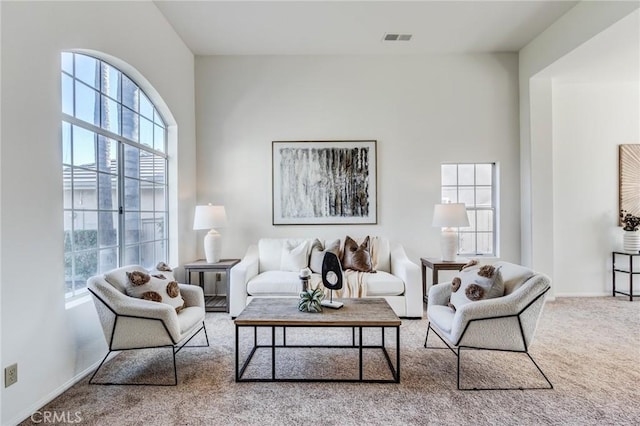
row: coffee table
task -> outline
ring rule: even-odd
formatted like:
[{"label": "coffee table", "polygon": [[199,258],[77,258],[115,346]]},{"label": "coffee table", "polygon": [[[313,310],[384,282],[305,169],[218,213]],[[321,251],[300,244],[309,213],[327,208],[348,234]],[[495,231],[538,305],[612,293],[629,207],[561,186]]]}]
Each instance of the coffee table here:
[{"label": "coffee table", "polygon": [[[342,299],[344,306],[337,310],[325,308],[322,313],[309,313],[297,311],[298,298],[256,298],[251,301],[235,320],[235,357],[236,381],[265,382],[282,381],[349,382],[400,383],[400,320],[385,300],[380,298]],[[329,348],[358,350],[358,378],[298,378],[276,377],[276,349],[285,350],[289,348]],[[309,345],[287,344],[286,330],[293,327],[326,328],[352,328],[352,345]],[[363,376],[363,353],[365,349],[376,349],[382,351],[392,377],[391,379],[368,379]],[[247,378],[242,376],[259,348],[270,348],[271,368],[270,377],[262,378]],[[240,329],[245,327],[253,328],[253,342],[249,354],[241,366],[239,349],[240,337]],[[381,328],[380,344],[364,346],[362,338],[364,328]],[[385,345],[385,329],[395,329],[395,366]],[[257,330],[264,327],[272,332],[269,344],[258,344]],[[276,328],[282,328],[282,339],[276,340]]]}]

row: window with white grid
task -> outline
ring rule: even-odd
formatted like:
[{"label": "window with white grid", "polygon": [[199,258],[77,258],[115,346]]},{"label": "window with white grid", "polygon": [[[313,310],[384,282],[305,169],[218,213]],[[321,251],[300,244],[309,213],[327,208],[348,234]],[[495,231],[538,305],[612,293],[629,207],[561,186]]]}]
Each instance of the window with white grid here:
[{"label": "window with white grid", "polygon": [[479,255],[496,256],[497,207],[496,200],[497,189],[496,184],[496,163],[451,163],[441,165],[442,202],[463,203],[465,204],[469,220],[471,226],[458,229],[459,245],[459,255],[475,256]]}]

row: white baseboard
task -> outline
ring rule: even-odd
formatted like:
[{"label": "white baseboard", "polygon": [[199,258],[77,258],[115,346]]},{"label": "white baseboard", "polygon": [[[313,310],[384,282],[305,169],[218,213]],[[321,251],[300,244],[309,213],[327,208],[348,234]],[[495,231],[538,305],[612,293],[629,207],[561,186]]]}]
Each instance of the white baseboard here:
[{"label": "white baseboard", "polygon": [[35,403],[29,408],[25,410],[10,421],[10,424],[16,425],[23,421],[31,416],[41,408],[56,398],[76,384],[86,376],[94,371],[100,363],[100,361],[98,361],[80,373]]},{"label": "white baseboard", "polygon": [[[556,293],[554,298],[567,297],[581,298],[586,297],[597,297],[610,296],[612,295],[611,291],[606,291],[608,292],[601,292],[579,293]],[[549,299],[552,300],[554,299]]]}]

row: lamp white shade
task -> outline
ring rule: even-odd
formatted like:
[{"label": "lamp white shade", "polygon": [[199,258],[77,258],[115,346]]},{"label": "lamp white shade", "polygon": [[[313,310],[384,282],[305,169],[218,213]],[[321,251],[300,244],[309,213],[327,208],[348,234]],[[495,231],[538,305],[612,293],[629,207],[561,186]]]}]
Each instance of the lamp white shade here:
[{"label": "lamp white shade", "polygon": [[194,218],[194,230],[205,229],[211,229],[204,237],[204,245],[205,255],[207,263],[214,263],[218,262],[220,258],[221,236],[214,228],[223,228],[227,226],[227,221],[226,212],[224,206],[216,206],[209,204],[205,205],[196,206]]},{"label": "lamp white shade", "polygon": [[437,227],[466,227],[470,226],[467,214],[465,203],[449,203],[447,204],[436,204],[434,207],[433,221],[432,226]]},{"label": "lamp white shade", "polygon": [[196,206],[193,229],[196,230],[202,229],[223,228],[227,226],[227,218],[225,208],[224,206],[220,206],[208,204],[209,205],[202,205]]},{"label": "lamp white shade", "polygon": [[435,227],[443,227],[441,235],[441,253],[443,261],[455,261],[458,249],[458,234],[454,227],[466,227],[470,225],[464,203],[450,203],[448,204],[438,204],[434,206],[434,213],[432,225]]}]

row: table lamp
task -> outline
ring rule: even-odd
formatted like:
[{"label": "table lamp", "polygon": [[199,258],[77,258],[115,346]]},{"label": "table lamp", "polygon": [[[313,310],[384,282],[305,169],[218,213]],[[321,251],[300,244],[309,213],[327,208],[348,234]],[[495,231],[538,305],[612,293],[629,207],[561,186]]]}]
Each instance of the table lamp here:
[{"label": "table lamp", "polygon": [[453,228],[462,227],[466,227],[470,226],[465,205],[464,203],[450,203],[446,204],[436,204],[434,208],[433,222],[432,226],[442,228],[441,239],[441,253],[443,261],[455,261],[458,247],[458,231]]},{"label": "table lamp", "polygon": [[210,204],[206,205],[200,205],[196,207],[194,218],[194,230],[209,229],[209,231],[204,238],[204,245],[205,255],[207,263],[215,263],[219,261],[220,257],[221,235],[213,228],[223,228],[227,226],[227,218],[224,206],[215,206]]}]

